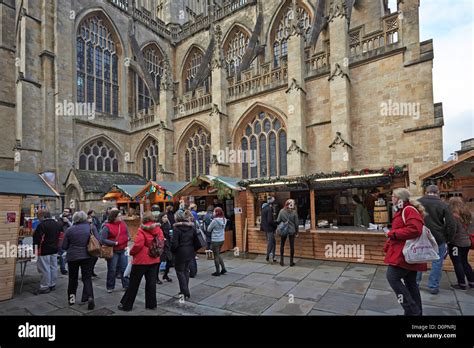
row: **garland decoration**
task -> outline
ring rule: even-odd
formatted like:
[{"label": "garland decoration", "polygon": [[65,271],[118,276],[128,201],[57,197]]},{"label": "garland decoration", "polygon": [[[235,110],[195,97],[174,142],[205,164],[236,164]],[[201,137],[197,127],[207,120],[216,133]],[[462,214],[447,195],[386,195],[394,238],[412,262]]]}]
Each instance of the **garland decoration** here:
[{"label": "garland decoration", "polygon": [[360,170],[356,170],[352,168],[348,171],[340,172],[335,171],[331,173],[318,173],[302,176],[290,178],[286,177],[258,178],[260,179],[241,180],[237,184],[242,187],[246,187],[257,184],[273,184],[277,183],[292,184],[304,184],[308,185],[318,179],[334,178],[338,177],[359,176],[373,174],[381,174],[392,177],[401,177],[407,168],[406,164],[401,166],[392,166],[387,169],[372,170],[367,168]]}]

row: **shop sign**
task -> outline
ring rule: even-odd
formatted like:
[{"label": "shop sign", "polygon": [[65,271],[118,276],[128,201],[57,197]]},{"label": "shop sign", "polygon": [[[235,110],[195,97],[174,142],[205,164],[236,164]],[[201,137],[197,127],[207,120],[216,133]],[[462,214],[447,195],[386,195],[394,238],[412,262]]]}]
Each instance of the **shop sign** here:
[{"label": "shop sign", "polygon": [[234,213],[235,215],[242,214],[242,208],[239,207],[235,207],[234,209]]},{"label": "shop sign", "polygon": [[311,184],[311,188],[319,190],[324,189],[343,189],[360,188],[375,187],[389,185],[391,182],[391,178],[388,176],[380,176],[382,177],[360,178],[346,179],[342,179],[331,181],[316,181]]},{"label": "shop sign", "polygon": [[218,190],[217,188],[210,186],[207,189],[207,193],[211,195],[216,194],[217,194]]},{"label": "shop sign", "polygon": [[7,212],[6,215],[6,223],[16,223],[16,212]]}]

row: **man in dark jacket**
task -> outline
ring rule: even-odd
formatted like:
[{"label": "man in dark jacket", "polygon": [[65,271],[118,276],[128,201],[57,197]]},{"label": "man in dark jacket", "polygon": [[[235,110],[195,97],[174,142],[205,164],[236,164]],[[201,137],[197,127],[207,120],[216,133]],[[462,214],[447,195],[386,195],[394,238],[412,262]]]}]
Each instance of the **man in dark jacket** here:
[{"label": "man in dark jacket", "polygon": [[[429,185],[426,190],[426,195],[418,200],[424,207],[427,214],[424,219],[426,227],[430,229],[439,247],[439,260],[432,262],[432,266],[429,278],[428,285],[430,293],[435,295],[439,293],[439,285],[441,280],[443,263],[447,248],[447,244],[451,239],[454,234],[454,220],[448,205],[439,198],[439,188],[435,185]],[[419,272],[417,278],[417,283],[420,284],[422,280],[422,272]]]},{"label": "man in dark jacket", "polygon": [[266,233],[267,243],[267,251],[266,262],[276,262],[275,255],[276,243],[275,236],[275,232],[277,225],[274,218],[273,205],[275,198],[268,195],[267,202],[263,204],[261,214],[261,226],[260,230]]},{"label": "man in dark jacket", "polygon": [[34,232],[33,239],[33,244],[38,247],[38,251],[37,268],[42,277],[40,283],[40,288],[36,292],[36,294],[45,294],[55,289],[57,277],[57,270],[58,266],[57,262],[58,242],[62,229],[60,225],[52,218],[50,212],[46,209],[38,211],[38,215],[41,221]]},{"label": "man in dark jacket", "polygon": [[[67,229],[72,226],[72,209],[67,207],[63,209],[63,212],[60,216],[59,223],[62,228],[62,233],[66,233]],[[61,247],[58,249],[59,263],[60,269],[62,274],[64,275],[68,274],[67,268],[67,264],[66,259],[65,252]]]}]

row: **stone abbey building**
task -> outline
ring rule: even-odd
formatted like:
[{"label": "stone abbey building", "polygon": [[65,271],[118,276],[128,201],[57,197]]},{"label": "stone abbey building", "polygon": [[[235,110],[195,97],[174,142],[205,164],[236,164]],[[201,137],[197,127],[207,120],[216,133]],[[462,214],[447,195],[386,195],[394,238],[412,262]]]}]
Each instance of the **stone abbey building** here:
[{"label": "stone abbey building", "polygon": [[[71,170],[138,174],[146,179],[172,181],[188,181],[201,174],[241,178],[259,178],[324,173],[408,165],[412,190],[421,191],[419,175],[442,163],[442,106],[433,101],[433,41],[419,41],[419,0],[398,1],[398,8],[389,8],[385,0],[127,0],[0,0],[0,170],[54,173],[58,190],[66,194],[66,202],[79,194],[74,184],[64,187]],[[232,150],[255,151],[256,163],[230,163],[218,155]],[[321,28],[315,40],[315,25]]]}]

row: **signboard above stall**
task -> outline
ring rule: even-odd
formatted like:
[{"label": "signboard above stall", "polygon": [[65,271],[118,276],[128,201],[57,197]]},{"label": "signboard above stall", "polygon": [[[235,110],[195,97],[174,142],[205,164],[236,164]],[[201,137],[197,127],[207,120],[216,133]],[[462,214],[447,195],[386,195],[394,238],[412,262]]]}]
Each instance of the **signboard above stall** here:
[{"label": "signboard above stall", "polygon": [[362,177],[344,179],[342,178],[335,180],[320,181],[316,181],[311,184],[311,189],[320,190],[341,190],[355,188],[363,188],[383,186],[391,184],[391,176],[384,176],[366,177],[360,176]]}]

